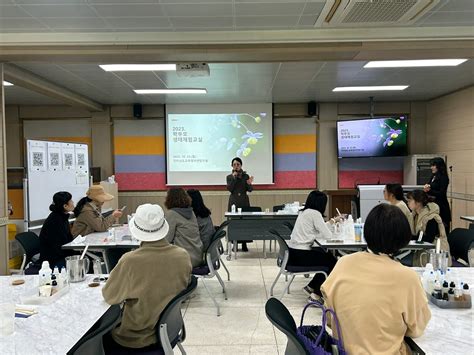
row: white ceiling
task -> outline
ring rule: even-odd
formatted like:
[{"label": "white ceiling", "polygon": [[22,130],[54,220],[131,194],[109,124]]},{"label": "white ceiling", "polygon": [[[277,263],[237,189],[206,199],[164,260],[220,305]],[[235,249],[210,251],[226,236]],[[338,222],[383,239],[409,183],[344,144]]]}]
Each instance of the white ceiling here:
[{"label": "white ceiling", "polygon": [[[162,32],[175,31],[179,32],[194,31],[287,30],[312,29],[325,4],[325,0],[304,1],[300,0],[134,0],[0,0],[0,32],[116,32],[131,32],[154,31]],[[412,26],[468,26],[474,24],[474,0],[441,0],[437,6],[427,13]]]},{"label": "white ceiling", "polygon": [[[456,90],[474,84],[474,60],[470,60],[456,67],[364,69],[365,62],[357,61],[335,62],[250,63],[228,64],[210,64],[210,76],[199,78],[180,78],[173,72],[121,72],[117,73],[105,72],[95,64],[69,64],[17,63],[17,65],[57,84],[104,104],[128,104],[138,102],[145,104],[172,103],[236,103],[269,102],[282,103],[316,101],[324,102],[337,101],[362,101],[373,95],[378,100],[390,101],[407,100],[428,100]],[[57,100],[48,98],[16,86],[5,88],[6,104],[58,104]],[[335,93],[331,90],[337,86],[357,86],[360,85],[411,85],[406,91],[373,93],[365,92],[353,93],[343,92]],[[161,88],[207,88],[208,95],[136,95],[132,89],[158,89]]]}]

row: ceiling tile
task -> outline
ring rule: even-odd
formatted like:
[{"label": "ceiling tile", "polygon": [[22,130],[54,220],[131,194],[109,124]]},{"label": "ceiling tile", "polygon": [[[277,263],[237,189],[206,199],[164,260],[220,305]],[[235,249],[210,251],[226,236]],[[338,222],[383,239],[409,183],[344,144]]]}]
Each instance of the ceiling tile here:
[{"label": "ceiling tile", "polygon": [[45,29],[46,27],[37,20],[33,18],[4,18],[6,19],[1,19],[0,24],[0,29],[15,29],[28,30]]},{"label": "ceiling tile", "polygon": [[68,18],[43,18],[40,20],[50,27],[54,29],[68,30],[69,29],[82,29],[86,30],[105,29],[108,27],[104,20],[100,18]]},{"label": "ceiling tile", "polygon": [[297,24],[299,17],[297,16],[250,16],[246,17],[236,17],[236,27],[254,26],[255,27],[268,26],[283,27],[281,28],[294,26]]},{"label": "ceiling tile", "polygon": [[474,1],[470,0],[449,0],[443,7],[438,10],[442,11],[474,11]]},{"label": "ceiling tile", "polygon": [[30,14],[35,17],[46,17],[51,18],[58,17],[97,17],[96,13],[94,12],[92,8],[86,5],[54,5],[47,4],[43,5],[23,5],[22,8]]},{"label": "ceiling tile", "polygon": [[166,17],[132,17],[128,18],[107,18],[107,22],[114,28],[119,29],[125,29],[138,28],[147,29],[166,28],[170,27],[170,23]]},{"label": "ceiling tile", "polygon": [[303,12],[303,15],[309,15],[318,16],[321,12],[325,5],[325,2],[307,2]]},{"label": "ceiling tile", "polygon": [[301,17],[298,24],[300,26],[310,26],[314,27],[315,21],[316,23],[317,17],[313,15],[311,16],[301,16]]},{"label": "ceiling tile", "polygon": [[30,17],[30,15],[18,6],[12,5],[0,5],[0,18],[11,18],[26,17]]},{"label": "ceiling tile", "polygon": [[305,5],[304,1],[299,3],[237,3],[235,6],[236,16],[261,16],[284,15],[300,15]]},{"label": "ceiling tile", "polygon": [[435,24],[457,24],[458,22],[469,23],[469,22],[474,26],[474,12],[465,11],[467,12],[440,12],[434,13],[425,20],[424,24],[432,23],[431,24],[437,23]]},{"label": "ceiling tile", "polygon": [[201,17],[205,16],[208,17],[219,17],[232,16],[232,4],[202,4],[198,5],[190,4],[167,4],[162,6],[163,9],[169,17],[182,17],[186,16]]},{"label": "ceiling tile", "polygon": [[232,26],[232,17],[170,17],[173,26],[179,29],[180,27],[193,28],[205,27],[208,28],[220,28]]},{"label": "ceiling tile", "polygon": [[120,5],[114,4],[112,5],[97,5],[93,6],[102,17],[139,17],[143,16],[150,17],[154,17],[165,16],[159,4],[138,4]]}]

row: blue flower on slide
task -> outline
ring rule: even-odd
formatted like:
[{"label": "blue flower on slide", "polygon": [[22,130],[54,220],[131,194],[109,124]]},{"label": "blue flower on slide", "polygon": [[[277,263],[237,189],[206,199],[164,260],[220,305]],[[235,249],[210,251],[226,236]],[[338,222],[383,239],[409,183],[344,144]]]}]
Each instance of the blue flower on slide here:
[{"label": "blue flower on slide", "polygon": [[245,149],[247,149],[248,143],[246,139],[241,145],[239,149],[237,150],[236,155],[239,157],[241,157]]},{"label": "blue flower on slide", "polygon": [[259,132],[256,132],[254,133],[250,131],[246,131],[248,132],[241,137],[242,139],[246,139],[249,144],[255,144],[257,143],[259,139],[263,138],[263,134]]},{"label": "blue flower on slide", "polygon": [[394,139],[398,137],[402,132],[402,130],[390,128],[390,130],[385,134],[388,136]]}]

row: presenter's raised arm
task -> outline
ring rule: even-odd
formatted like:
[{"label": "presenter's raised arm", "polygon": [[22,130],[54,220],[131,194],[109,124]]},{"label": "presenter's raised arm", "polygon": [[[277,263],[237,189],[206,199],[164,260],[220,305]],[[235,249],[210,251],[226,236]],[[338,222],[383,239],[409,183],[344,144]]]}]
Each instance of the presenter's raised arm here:
[{"label": "presenter's raised arm", "polygon": [[227,176],[227,190],[232,193],[234,191],[236,182],[237,181],[234,175],[231,174]]}]

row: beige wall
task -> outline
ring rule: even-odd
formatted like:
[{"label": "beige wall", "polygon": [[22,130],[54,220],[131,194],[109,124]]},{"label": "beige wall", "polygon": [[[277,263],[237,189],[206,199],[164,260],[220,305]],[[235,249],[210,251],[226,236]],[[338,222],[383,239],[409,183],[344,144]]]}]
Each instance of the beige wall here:
[{"label": "beige wall", "polygon": [[474,87],[470,87],[428,102],[427,107],[427,125],[426,130],[427,152],[447,156],[447,165],[454,167],[450,177],[451,183],[449,188],[457,198],[453,199],[452,211],[453,215],[453,227],[466,227],[468,223],[460,220],[460,216],[465,215],[474,216]]}]

